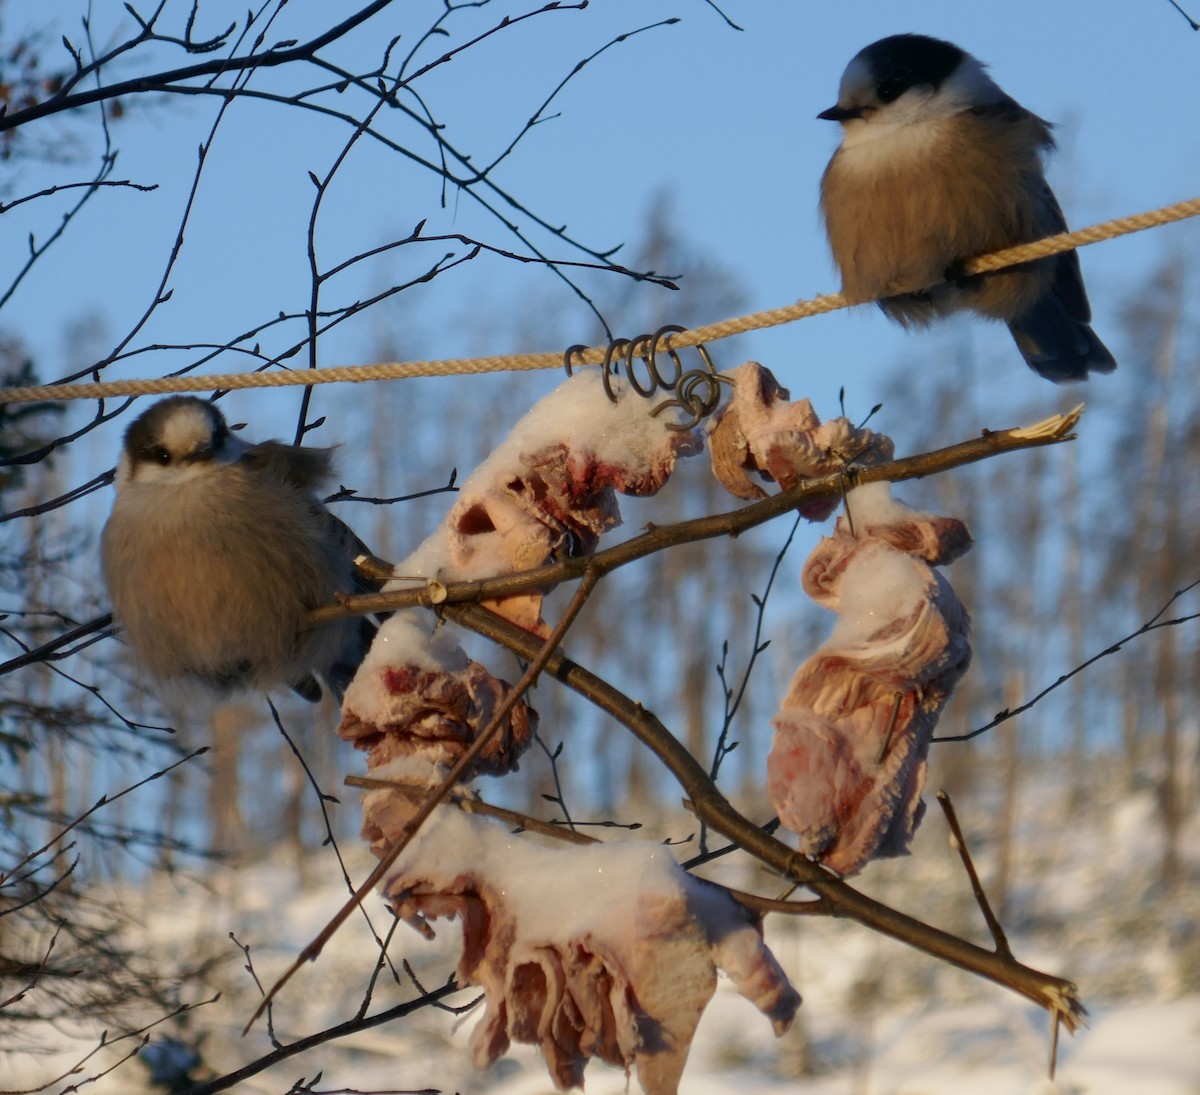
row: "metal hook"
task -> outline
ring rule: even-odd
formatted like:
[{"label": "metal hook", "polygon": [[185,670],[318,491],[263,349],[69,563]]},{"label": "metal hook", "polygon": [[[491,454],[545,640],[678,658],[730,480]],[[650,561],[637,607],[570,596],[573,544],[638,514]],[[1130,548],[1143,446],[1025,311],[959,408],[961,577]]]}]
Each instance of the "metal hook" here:
[{"label": "metal hook", "polygon": [[659,329],[654,338],[662,337],[664,346],[676,367],[677,373],[674,384],[666,387],[676,392],[677,399],[664,401],[654,408],[652,414],[657,415],[669,407],[677,406],[690,412],[691,417],[686,422],[669,424],[668,428],[681,431],[691,430],[703,419],[713,413],[720,403],[722,382],[732,386],[732,381],[718,374],[707,347],[702,343],[697,343],[695,348],[703,363],[703,368],[681,371],[678,353],[671,344],[670,334],[683,332],[682,328],[673,325]]},{"label": "metal hook", "polygon": [[626,355],[631,345],[630,341],[626,339],[615,339],[608,344],[602,364],[602,379],[606,394],[610,402],[615,403],[619,400],[612,386],[612,376],[616,374],[617,365],[613,361],[614,356]]},{"label": "metal hook", "polygon": [[[563,365],[567,376],[571,377],[573,373],[572,359],[576,356],[582,357],[583,353],[587,348],[582,344],[575,344],[565,349],[563,357]],[[584,364],[581,360],[580,364]]]},{"label": "metal hook", "polygon": [[[674,391],[684,372],[678,352],[671,347],[669,337],[671,333],[681,332],[685,329],[677,325],[668,325],[654,332],[640,335],[633,340],[626,355],[626,368],[629,381],[634,390],[644,397],[649,397],[658,389]],[[633,364],[633,356],[639,357],[645,365],[650,383],[647,388],[638,383]],[[673,368],[673,375],[669,379],[660,372],[658,364],[658,353],[665,348]]]},{"label": "metal hook", "polygon": [[[631,339],[614,339],[607,345],[601,369],[605,393],[612,403],[618,400],[611,381],[623,360],[627,382],[637,394],[649,399],[657,390],[674,393],[676,398],[661,402],[650,412],[655,417],[670,407],[678,407],[688,412],[690,417],[685,423],[667,423],[667,428],[678,431],[691,430],[704,418],[715,411],[720,401],[722,383],[733,383],[718,374],[707,347],[701,342],[694,347],[700,356],[704,367],[688,370],[684,368],[680,350],[672,345],[671,335],[686,332],[683,326],[671,324]],[[575,344],[564,352],[564,367],[571,376],[573,359],[581,355],[585,347]],[[646,380],[640,378],[634,359],[641,362]],[[664,355],[670,366],[662,364]]]}]

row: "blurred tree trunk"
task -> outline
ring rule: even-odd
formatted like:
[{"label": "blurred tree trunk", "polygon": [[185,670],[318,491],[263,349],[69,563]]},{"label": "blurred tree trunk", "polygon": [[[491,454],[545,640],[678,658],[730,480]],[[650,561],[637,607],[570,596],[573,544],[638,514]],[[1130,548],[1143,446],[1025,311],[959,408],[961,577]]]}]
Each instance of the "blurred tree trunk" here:
[{"label": "blurred tree trunk", "polygon": [[[1067,629],[1068,665],[1073,668],[1082,664],[1086,658],[1084,637],[1085,631],[1086,597],[1083,572],[1084,540],[1078,443],[1065,446],[1061,511],[1064,516],[1066,539],[1061,587],[1062,615]],[[1069,710],[1070,740],[1069,755],[1070,785],[1067,792],[1071,808],[1079,807],[1086,799],[1091,787],[1090,769],[1087,763],[1088,753],[1087,689],[1084,674],[1079,674],[1071,681]]]},{"label": "blurred tree trunk", "polygon": [[[1183,718],[1181,658],[1179,628],[1168,626],[1156,631],[1154,685],[1161,717],[1161,772],[1158,784],[1158,796],[1162,834],[1160,880],[1171,887],[1181,881],[1183,872],[1180,844],[1186,818],[1183,803],[1181,735]],[[1158,559],[1158,589],[1164,604],[1172,591],[1184,586],[1181,545],[1183,535],[1181,507],[1168,504],[1162,507],[1163,521],[1162,536],[1164,548]],[[1165,479],[1160,481],[1160,488],[1168,498],[1180,497],[1180,461],[1170,459],[1164,468]]]},{"label": "blurred tree trunk", "polygon": [[[242,739],[254,722],[254,716],[248,708],[239,704],[224,704],[214,710],[209,721],[212,749],[208,755],[211,774],[208,787],[208,820],[212,847],[218,854],[245,853],[245,823],[240,802]],[[256,786],[262,783],[261,774],[251,782]]]},{"label": "blurred tree trunk", "polygon": [[[281,737],[278,744],[280,771],[283,785],[280,818],[281,831],[279,835],[281,850],[285,848],[292,863],[299,873],[302,887],[307,883],[303,829],[306,803],[311,792],[301,763],[297,758],[288,742]],[[310,734],[301,732],[299,718],[285,722],[290,737],[306,763],[312,766]]]},{"label": "blurred tree trunk", "polygon": [[[996,834],[997,862],[995,879],[990,888],[992,902],[1002,923],[1008,918],[1014,884],[1017,835],[1016,830],[1022,753],[1020,743],[1020,717],[1007,721],[998,728],[1001,776],[1001,802]],[[1023,670],[1016,665],[1010,668],[1005,688],[1005,705],[1010,708],[1019,705],[1025,696],[1026,682]]]},{"label": "blurred tree trunk", "polygon": [[[1002,672],[1004,708],[1011,710],[1026,702],[1031,680],[1041,678],[1044,646],[1038,566],[1044,532],[1042,489],[1046,463],[1039,452],[1030,452],[1023,468],[997,466],[989,475],[989,492],[996,500],[1013,562],[996,571],[998,577],[989,588],[990,630],[987,643],[994,672]],[[1021,793],[1027,751],[1037,752],[1042,746],[1036,731],[1036,710],[1003,723],[999,730],[1000,803],[997,844],[997,877],[994,886],[994,902],[1002,920],[1010,914],[1015,884],[1018,839],[1019,797]]]},{"label": "blurred tree trunk", "polygon": [[[1171,415],[1184,301],[1184,263],[1178,254],[1165,263],[1142,298],[1133,305],[1126,319],[1136,340],[1149,344],[1152,375],[1145,383],[1151,399],[1140,421],[1141,451],[1127,471],[1128,496],[1134,500],[1130,536],[1120,557],[1112,562],[1118,574],[1135,574],[1135,610],[1140,621],[1149,618],[1172,593],[1175,574],[1165,573],[1163,556],[1168,547],[1168,528],[1176,502],[1166,493],[1167,467],[1171,458]],[[1134,784],[1141,761],[1147,714],[1160,709],[1162,696],[1147,694],[1148,685],[1154,681],[1155,673],[1147,663],[1150,654],[1127,651],[1123,679],[1128,690],[1123,731],[1127,783]]]},{"label": "blurred tree trunk", "polygon": [[[1193,458],[1196,376],[1180,374],[1195,358],[1188,360],[1181,349],[1187,323],[1187,264],[1181,252],[1167,258],[1147,289],[1128,310],[1126,320],[1132,339],[1148,360],[1150,375],[1139,383],[1146,392],[1146,411],[1137,418],[1142,432],[1139,460],[1127,478],[1127,489],[1135,500],[1133,525],[1114,566],[1136,575],[1135,604],[1139,620],[1144,622],[1164,607],[1176,592],[1195,581],[1197,521],[1192,507],[1180,505],[1178,500],[1195,496],[1200,487]],[[1183,872],[1180,844],[1186,817],[1186,792],[1182,742],[1184,713],[1195,699],[1195,642],[1178,627],[1160,627],[1139,653],[1127,652],[1123,676],[1126,683],[1126,775],[1131,781],[1146,761],[1149,744],[1157,745],[1158,761],[1153,767],[1161,827],[1160,878],[1167,886],[1178,882]],[[1150,727],[1155,731],[1153,742],[1148,740]]]},{"label": "blurred tree trunk", "polygon": [[1141,699],[1139,695],[1143,664],[1131,655],[1124,658],[1118,673],[1119,688],[1121,696],[1120,707],[1121,737],[1123,750],[1124,786],[1131,791],[1136,788],[1140,768],[1141,714]]},{"label": "blurred tree trunk", "polygon": [[1183,711],[1178,685],[1178,665],[1176,628],[1169,627],[1160,629],[1155,678],[1156,691],[1161,700],[1162,721],[1161,744],[1162,772],[1158,787],[1159,808],[1162,827],[1162,843],[1160,863],[1160,878],[1165,885],[1172,886],[1182,881],[1184,872],[1180,844],[1186,817],[1183,807],[1182,758],[1180,745]]},{"label": "blurred tree trunk", "polygon": [[[35,645],[40,638],[49,637],[40,614],[44,606],[55,603],[54,595],[50,596],[46,547],[45,543],[49,518],[43,514],[29,518],[22,529],[19,551],[22,555],[20,592],[22,608],[28,613],[30,645]],[[41,751],[40,765],[44,768],[47,794],[47,837],[54,836],[73,814],[72,791],[77,801],[86,798],[86,790],[81,785],[83,772],[76,781],[67,767],[67,746],[60,734],[53,734]],[[26,697],[31,705],[49,711],[53,705],[53,672],[46,664],[39,664],[24,678]],[[38,493],[53,498],[63,490],[62,479],[54,464],[37,467],[33,478]],[[41,779],[31,773],[25,785],[32,790],[40,785]]]}]

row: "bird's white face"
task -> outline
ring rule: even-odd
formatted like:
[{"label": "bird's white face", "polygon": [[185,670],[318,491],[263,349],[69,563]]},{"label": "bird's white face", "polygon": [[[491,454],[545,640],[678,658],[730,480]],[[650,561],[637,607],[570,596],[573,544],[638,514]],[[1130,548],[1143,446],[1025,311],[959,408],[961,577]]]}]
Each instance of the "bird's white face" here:
[{"label": "bird's white face", "polygon": [[839,88],[838,107],[857,111],[858,115],[843,120],[843,147],[848,148],[887,136],[903,136],[918,144],[935,134],[939,123],[973,107],[1002,100],[1005,94],[986,74],[982,65],[970,55],[964,55],[959,65],[937,88],[927,83],[914,84],[890,102],[882,102],[877,93],[877,75],[865,59],[856,56],[846,68]]},{"label": "bird's white face", "polygon": [[210,473],[215,467],[235,461],[248,446],[230,433],[222,416],[209,403],[191,398],[154,408],[135,423],[128,434],[118,467],[116,482],[118,491],[133,483],[148,485],[180,485]]}]

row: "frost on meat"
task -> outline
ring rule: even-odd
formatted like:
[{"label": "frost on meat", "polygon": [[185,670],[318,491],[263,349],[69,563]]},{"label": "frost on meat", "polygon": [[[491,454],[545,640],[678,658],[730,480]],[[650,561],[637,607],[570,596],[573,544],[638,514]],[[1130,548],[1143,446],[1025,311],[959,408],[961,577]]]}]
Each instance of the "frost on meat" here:
[{"label": "frost on meat", "polygon": [[475,1066],[486,1069],[515,1042],[539,1045],[554,1085],[561,1090],[582,1085],[586,1065],[593,1057],[636,1074],[646,1095],[675,1095],[698,1022],[716,987],[718,967],[768,1017],[777,1036],[788,1030],[801,1000],[763,942],[758,921],[722,891],[685,873],[662,847],[644,841],[576,847],[542,846],[523,840],[482,819],[441,807],[385,884],[396,915],[429,936],[429,919],[458,915],[463,929],[463,949],[456,976],[463,984],[483,987],[487,1006],[470,1039]]},{"label": "frost on meat", "polygon": [[[804,588],[820,603],[842,614],[829,640],[798,669],[774,721],[775,739],[768,761],[768,794],[784,825],[799,835],[798,848],[843,875],[857,872],[872,858],[905,854],[925,808],[920,797],[925,778],[927,752],[939,715],[970,659],[968,616],[948,582],[921,555],[943,563],[964,551],[971,541],[962,522],[918,514],[885,499],[896,521],[872,524],[869,511],[855,517],[855,533],[846,519],[840,518],[834,536],[820,541],[804,568]],[[850,512],[855,515],[857,491],[850,494]],[[913,555],[896,544],[917,550]]]}]

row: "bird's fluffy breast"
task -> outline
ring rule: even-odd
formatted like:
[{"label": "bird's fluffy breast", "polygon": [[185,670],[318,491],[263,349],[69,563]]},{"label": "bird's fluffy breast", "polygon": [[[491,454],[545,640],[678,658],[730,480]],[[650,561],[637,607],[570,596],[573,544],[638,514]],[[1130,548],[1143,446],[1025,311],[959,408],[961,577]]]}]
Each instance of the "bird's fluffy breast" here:
[{"label": "bird's fluffy breast", "polygon": [[1041,120],[1023,110],[1006,118],[966,110],[939,123],[894,130],[873,141],[838,149],[822,179],[822,207],[833,255],[843,275],[843,293],[854,303],[940,284],[948,268],[968,258],[1046,234],[1038,212],[1044,182],[1037,150],[1048,135]]},{"label": "bird's fluffy breast", "polygon": [[102,560],[116,615],[150,673],[162,676],[181,664],[200,674],[246,659],[275,668],[298,657],[306,610],[326,602],[349,581],[347,561],[339,558],[328,534],[327,514],[308,496],[267,486],[239,465],[212,466],[183,489],[173,485],[134,484],[119,494],[102,539]]}]

